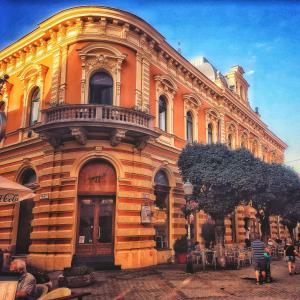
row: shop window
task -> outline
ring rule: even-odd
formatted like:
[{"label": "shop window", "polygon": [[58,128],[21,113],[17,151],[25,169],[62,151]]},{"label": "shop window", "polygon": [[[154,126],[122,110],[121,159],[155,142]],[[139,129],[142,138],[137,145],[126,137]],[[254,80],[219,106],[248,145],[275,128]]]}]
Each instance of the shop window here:
[{"label": "shop window", "polygon": [[164,131],[167,131],[167,102],[165,97],[164,96],[160,96],[159,99],[159,128]]},{"label": "shop window", "polygon": [[189,110],[189,112],[187,112],[186,119],[186,134],[188,143],[192,143],[193,141],[193,119],[192,114]]},{"label": "shop window", "polygon": [[209,123],[208,126],[207,131],[208,139],[207,143],[208,141],[208,144],[212,144],[213,142],[213,128],[211,123]]},{"label": "shop window", "polygon": [[163,171],[159,171],[156,175],[154,180],[155,182],[155,204],[156,208],[155,211],[154,216],[156,220],[155,225],[155,233],[156,249],[165,249],[169,248],[169,189],[170,191],[168,179],[166,175]]},{"label": "shop window", "polygon": [[89,86],[89,103],[93,104],[112,105],[113,103],[113,80],[112,78],[107,72],[103,71],[99,71],[94,74],[90,79]]},{"label": "shop window", "polygon": [[40,99],[40,89],[37,87],[35,87],[32,92],[30,99],[30,103],[29,122],[29,126],[31,126],[35,124],[38,120],[39,113]]}]

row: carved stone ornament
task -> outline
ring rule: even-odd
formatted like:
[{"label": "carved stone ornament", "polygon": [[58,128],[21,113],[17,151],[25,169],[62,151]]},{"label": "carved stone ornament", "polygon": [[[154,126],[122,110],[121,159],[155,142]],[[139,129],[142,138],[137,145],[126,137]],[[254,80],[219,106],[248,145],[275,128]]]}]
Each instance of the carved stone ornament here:
[{"label": "carved stone ornament", "polygon": [[76,141],[81,145],[85,145],[86,143],[87,138],[86,133],[86,131],[81,127],[72,127],[71,129],[70,127],[71,135],[75,137]]},{"label": "carved stone ornament", "polygon": [[142,150],[145,148],[150,138],[149,136],[142,136],[144,137],[140,137],[137,141],[135,145],[136,149],[141,151]]},{"label": "carved stone ornament", "polygon": [[62,144],[62,140],[59,136],[55,135],[53,135],[45,133],[40,133],[39,135],[40,139],[42,139],[44,141],[48,142],[53,148],[57,148]]},{"label": "carved stone ornament", "polygon": [[121,129],[116,129],[114,130],[113,131],[111,137],[111,145],[114,147],[120,144],[122,140],[123,138],[124,140],[127,130]]}]

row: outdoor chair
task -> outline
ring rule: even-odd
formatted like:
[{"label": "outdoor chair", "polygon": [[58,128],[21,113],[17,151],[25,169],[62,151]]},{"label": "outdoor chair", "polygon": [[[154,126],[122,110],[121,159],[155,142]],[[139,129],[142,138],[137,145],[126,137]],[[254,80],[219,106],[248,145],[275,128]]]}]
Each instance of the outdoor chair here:
[{"label": "outdoor chair", "polygon": [[44,284],[37,284],[35,289],[34,296],[36,298],[39,300],[43,298],[42,297],[48,293],[48,286]]},{"label": "outdoor chair", "polygon": [[66,296],[70,296],[71,294],[71,290],[68,288],[58,288],[54,290],[53,290],[50,292],[39,298],[39,300],[54,300],[58,298],[61,298]]}]

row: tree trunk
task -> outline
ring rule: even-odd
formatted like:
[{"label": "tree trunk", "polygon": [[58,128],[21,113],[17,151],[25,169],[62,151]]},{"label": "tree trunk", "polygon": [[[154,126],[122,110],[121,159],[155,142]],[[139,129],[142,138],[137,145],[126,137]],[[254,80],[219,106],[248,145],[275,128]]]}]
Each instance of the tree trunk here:
[{"label": "tree trunk", "polygon": [[266,242],[267,242],[268,238],[269,240],[270,234],[270,226],[269,217],[269,213],[265,211],[263,215],[260,215],[261,230],[262,236],[262,240]]},{"label": "tree trunk", "polygon": [[224,218],[219,218],[215,220],[215,234],[216,244],[219,245],[224,246],[224,239],[225,231]]}]

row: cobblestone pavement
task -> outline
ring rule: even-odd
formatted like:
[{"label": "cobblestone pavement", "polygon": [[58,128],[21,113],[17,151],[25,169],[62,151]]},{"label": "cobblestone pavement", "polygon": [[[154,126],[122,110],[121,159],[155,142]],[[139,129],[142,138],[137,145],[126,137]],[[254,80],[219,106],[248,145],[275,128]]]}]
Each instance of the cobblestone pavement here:
[{"label": "cobblestone pavement", "polygon": [[[99,299],[107,300],[134,299],[140,299],[144,300],[153,299],[167,299],[171,300],[184,299],[270,299],[300,299],[300,275],[288,276],[286,263],[282,261],[276,261],[272,263],[272,277],[275,279],[273,283],[260,286],[255,285],[253,268],[249,267],[238,270],[226,270],[214,271],[216,270],[198,271],[192,275],[184,273],[184,266],[176,265],[163,265],[142,269],[134,270],[112,271],[99,271],[95,272],[96,283],[89,287],[74,289],[74,291],[88,291],[93,294],[86,300]],[[298,259],[298,272],[300,263]]]}]

